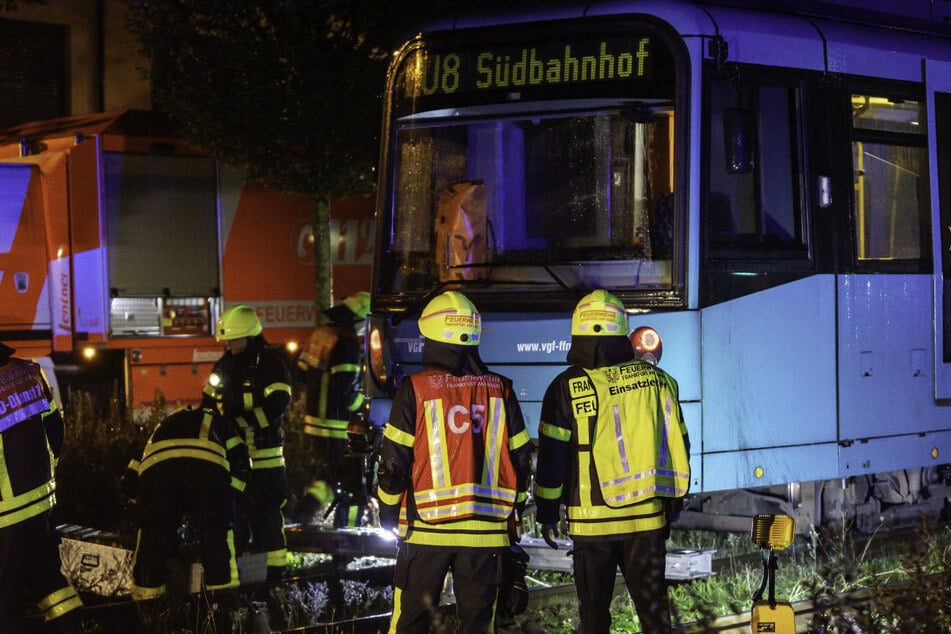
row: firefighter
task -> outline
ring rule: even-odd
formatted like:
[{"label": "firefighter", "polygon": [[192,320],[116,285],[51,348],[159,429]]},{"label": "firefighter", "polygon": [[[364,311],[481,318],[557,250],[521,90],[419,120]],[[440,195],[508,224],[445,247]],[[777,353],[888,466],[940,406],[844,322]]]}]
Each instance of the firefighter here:
[{"label": "firefighter", "polygon": [[513,541],[508,526],[526,502],[532,445],[510,380],[489,371],[480,358],[481,317],[474,305],[461,293],[449,290],[431,300],[420,315],[419,326],[425,341],[422,361],[423,369],[407,377],[398,388],[384,433],[378,476],[381,526],[398,530],[400,540],[394,579],[394,609],[389,632],[428,632],[448,571],[452,573],[461,633],[492,632],[499,581],[500,558]]},{"label": "firefighter", "polygon": [[283,577],[287,564],[286,536],[284,530],[284,510],[288,496],[283,449],[283,420],[291,399],[289,370],[279,354],[269,346],[262,334],[262,325],[254,309],[244,305],[237,305],[225,310],[216,324],[216,339],[226,343],[227,350],[214,366],[204,389],[202,407],[214,407],[234,424],[239,435],[246,443],[251,462],[251,470],[244,495],[239,498],[237,507],[236,542],[241,550],[249,545],[254,551],[267,553],[267,581],[276,581]]},{"label": "firefighter", "polygon": [[571,347],[566,360],[571,365],[551,382],[543,399],[534,490],[536,516],[547,544],[556,549],[561,503],[566,506],[568,532],[573,542],[574,575],[581,623],[579,633],[609,633],[611,624],[610,605],[618,566],[622,572],[645,634],[671,631],[665,571],[669,517],[689,487],[688,441],[675,380],[662,370],[636,357],[628,335],[628,318],[618,298],[603,290],[595,290],[577,304],[571,319]]},{"label": "firefighter", "polygon": [[42,615],[45,631],[78,633],[82,631],[81,613],[82,603],[74,588],[62,575],[58,539],[51,522],[50,513],[54,503],[54,470],[62,449],[64,437],[64,423],[39,364],[12,357],[14,350],[0,342],[0,483],[0,620],[0,631],[21,632],[27,628],[27,602],[35,602]]},{"label": "firefighter", "polygon": [[312,439],[316,457],[315,478],[305,492],[295,514],[298,521],[305,523],[311,521],[319,509],[333,506],[335,527],[361,525],[366,506],[363,491],[342,490],[340,483],[353,480],[345,472],[348,466],[360,476],[361,470],[355,455],[348,454],[348,428],[351,419],[364,403],[362,387],[362,348],[355,326],[366,319],[370,306],[370,294],[362,291],[347,297],[338,305],[323,311],[328,322],[313,331],[297,363],[298,373],[303,378],[305,399],[304,432]]},{"label": "firefighter", "polygon": [[155,426],[139,460],[130,461],[123,484],[127,493],[136,502],[138,521],[136,548],[134,554],[132,596],[135,601],[154,599],[166,594],[166,563],[174,551],[177,532],[183,517],[187,517],[198,532],[205,585],[208,590],[215,591],[236,587],[239,583],[234,540],[234,504],[237,494],[244,490],[250,468],[247,449],[232,427],[213,409],[184,408],[174,412]]}]

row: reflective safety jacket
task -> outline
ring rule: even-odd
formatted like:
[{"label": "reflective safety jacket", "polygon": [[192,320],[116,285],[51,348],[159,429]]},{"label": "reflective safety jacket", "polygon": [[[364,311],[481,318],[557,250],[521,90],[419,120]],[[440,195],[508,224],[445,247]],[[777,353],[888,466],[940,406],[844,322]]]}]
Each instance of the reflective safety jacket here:
[{"label": "reflective safety jacket", "polygon": [[130,461],[125,478],[124,486],[130,497],[134,497],[138,477],[156,465],[169,460],[181,459],[205,461],[218,466],[230,474],[232,487],[239,492],[244,491],[250,468],[247,448],[232,426],[219,415],[210,411],[182,407],[157,424],[147,442],[140,459]]},{"label": "reflective safety jacket", "polygon": [[310,336],[307,344],[298,361],[298,369],[305,373],[306,387],[306,407],[304,432],[309,435],[346,441],[348,437],[346,432],[352,414],[362,406],[364,399],[361,380],[362,354],[359,341],[353,330],[329,325],[324,325],[314,330]]},{"label": "reflective safety jacket", "polygon": [[11,526],[50,510],[54,504],[55,483],[53,477],[54,469],[62,448],[64,433],[63,419],[53,399],[47,382],[39,365],[22,359],[10,358],[6,364],[0,367],[0,529]]},{"label": "reflective safety jacket", "polygon": [[250,338],[247,348],[238,354],[226,352],[216,363],[205,386],[202,402],[202,408],[216,408],[226,419],[236,425],[241,436],[247,446],[253,470],[284,467],[282,426],[285,412],[290,403],[291,393],[290,378],[288,368],[277,352],[270,348],[262,336]]},{"label": "reflective safety jacket", "polygon": [[412,375],[402,384],[395,397],[389,421],[385,429],[379,476],[378,496],[381,503],[381,524],[392,529],[401,511],[407,523],[405,537],[409,543],[453,547],[505,547],[509,545],[508,520],[526,500],[532,445],[509,380],[494,373],[456,375],[431,367]]},{"label": "reflective safety jacket", "polygon": [[574,381],[570,387],[574,412],[582,411],[591,404],[597,413],[592,442],[592,453],[603,500],[609,507],[622,507],[654,497],[678,498],[684,496],[689,489],[690,469],[684,439],[686,432],[677,396],[677,385],[669,375],[648,363],[634,362],[586,371],[589,382]]},{"label": "reflective safety jacket", "polygon": [[642,361],[631,361],[595,369],[569,368],[552,382],[544,398],[539,433],[539,450],[534,491],[539,522],[557,523],[561,502],[567,506],[569,534],[576,540],[618,537],[634,532],[658,529],[666,525],[661,498],[677,498],[687,494],[690,477],[687,434],[678,398],[677,382],[662,370]]}]

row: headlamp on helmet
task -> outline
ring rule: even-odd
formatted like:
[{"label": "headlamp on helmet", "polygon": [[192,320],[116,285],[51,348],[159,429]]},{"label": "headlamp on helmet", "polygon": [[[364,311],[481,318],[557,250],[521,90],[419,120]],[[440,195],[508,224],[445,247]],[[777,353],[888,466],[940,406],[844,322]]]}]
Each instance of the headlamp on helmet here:
[{"label": "headlamp on helmet", "polygon": [[464,295],[457,291],[447,291],[436,297],[427,304],[420,317],[419,322],[420,331],[426,339],[459,345],[478,346],[481,338],[481,316],[472,302]]},{"label": "headlamp on helmet", "polygon": [[612,294],[602,289],[598,289],[588,294],[579,301],[572,315],[571,330],[571,335],[594,336],[614,336],[618,335],[627,336],[629,331],[627,315],[621,302]]},{"label": "headlamp on helmet", "polygon": [[217,341],[228,341],[248,337],[253,337],[262,333],[262,325],[254,309],[245,305],[236,305],[226,310],[221,316],[217,322],[215,334]]}]

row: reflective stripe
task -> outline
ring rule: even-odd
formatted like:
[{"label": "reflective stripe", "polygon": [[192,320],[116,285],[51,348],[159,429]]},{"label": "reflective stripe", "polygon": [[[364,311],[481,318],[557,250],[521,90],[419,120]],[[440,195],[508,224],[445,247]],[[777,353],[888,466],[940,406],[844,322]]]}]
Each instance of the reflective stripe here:
[{"label": "reflective stripe", "polygon": [[224,584],[206,584],[207,590],[214,590],[238,587],[240,584],[239,573],[237,565],[236,552],[234,541],[234,530],[232,529],[227,531],[227,536],[226,541],[229,554],[229,581]]},{"label": "reflective stripe", "polygon": [[203,416],[199,432],[199,438],[206,441],[209,437],[213,418],[211,414],[206,411]]},{"label": "reflective stripe", "polygon": [[267,552],[267,565],[270,567],[287,567],[287,550],[286,549],[280,549]]},{"label": "reflective stripe", "polygon": [[359,410],[364,403],[365,399],[364,393],[360,392],[355,399],[354,402],[349,405],[347,409],[352,412]]},{"label": "reflective stripe", "polygon": [[260,459],[256,458],[252,459],[252,470],[268,469],[273,468],[277,468],[285,466],[285,461],[283,456],[278,458]]},{"label": "reflective stripe", "polygon": [[415,521],[412,531],[406,539],[408,543],[439,546],[489,547],[487,548],[507,547],[510,542],[506,523],[482,520],[474,520],[470,519],[441,524],[423,524]]},{"label": "reflective stripe", "polygon": [[9,499],[0,500],[0,529],[13,525],[52,509],[56,484],[52,480],[27,492],[14,496]]},{"label": "reflective stripe", "polygon": [[404,447],[413,448],[415,440],[415,436],[400,429],[391,424],[387,424],[384,429],[384,437]]},{"label": "reflective stripe", "polygon": [[446,446],[444,416],[443,408],[441,399],[433,399],[424,403],[426,422],[426,428],[429,440],[430,455],[429,460],[431,475],[433,484],[436,489],[444,488],[451,479],[448,452],[443,448]]},{"label": "reflective stripe", "polygon": [[626,472],[630,472],[627,456],[627,451],[622,430],[622,425],[619,405],[615,404],[612,408],[613,419],[615,431],[615,436],[618,447],[620,461],[622,469]]},{"label": "reflective stripe", "polygon": [[350,421],[323,418],[319,418],[311,415],[305,415],[304,420],[304,433],[309,435],[322,437],[342,439],[347,439],[347,433],[346,431]]},{"label": "reflective stripe", "polygon": [[394,585],[393,611],[388,632],[388,634],[397,634],[397,625],[400,619],[402,598],[401,595],[402,591],[399,586]]},{"label": "reflective stripe", "polygon": [[655,498],[643,503],[618,509],[605,506],[569,506],[566,511],[571,537],[581,536],[586,537],[622,535],[634,532],[638,532],[663,528],[666,524],[661,501]]},{"label": "reflective stripe", "polygon": [[263,429],[267,428],[270,424],[270,423],[262,407],[258,406],[253,409],[252,412],[254,416],[257,421],[260,428]]},{"label": "reflective stripe", "polygon": [[534,493],[536,497],[548,500],[556,500],[561,498],[564,489],[563,485],[556,487],[545,487],[537,483],[536,480],[534,487]]},{"label": "reflective stripe", "polygon": [[6,465],[5,453],[3,443],[3,435],[0,433],[0,499],[0,513],[4,504],[3,500],[9,500],[14,497],[12,486],[9,475],[8,469]]},{"label": "reflective stripe", "polygon": [[280,382],[276,382],[267,386],[263,390],[263,394],[265,398],[276,392],[284,392],[290,396],[292,394],[292,390],[290,385],[286,383]]},{"label": "reflective stripe", "polygon": [[230,450],[229,451],[243,442],[239,436],[233,436],[227,440],[225,446],[226,450]]},{"label": "reflective stripe", "polygon": [[220,466],[230,472],[230,464],[226,457],[225,450],[222,446],[209,440],[180,438],[148,443],[143,454],[138,470],[141,475],[148,469],[163,461],[178,458],[189,458],[203,460]]},{"label": "reflective stripe", "polygon": [[655,517],[623,520],[605,521],[590,524],[576,521],[570,524],[570,533],[572,537],[597,537],[613,535],[625,535],[630,533],[661,529],[666,526],[666,521],[663,515]]},{"label": "reflective stripe", "polygon": [[539,425],[539,434],[559,441],[566,442],[570,441],[571,437],[571,430],[541,421]]},{"label": "reflective stripe", "polygon": [[356,373],[360,370],[360,366],[357,364],[347,363],[343,363],[335,366],[330,369],[330,374],[335,374],[345,372]]},{"label": "reflective stripe", "polygon": [[482,482],[498,491],[500,453],[502,449],[501,445],[503,436],[500,426],[505,424],[505,417],[503,412],[501,399],[490,397],[488,410],[491,418],[485,423],[485,452],[486,452],[482,477]]},{"label": "reflective stripe", "polygon": [[268,448],[256,449],[252,451],[250,456],[252,464],[252,469],[263,469],[281,467],[285,464],[283,453],[283,446],[277,446]]},{"label": "reflective stripe", "polygon": [[75,609],[82,607],[82,603],[80,598],[74,588],[70,585],[48,595],[38,602],[38,607],[43,614],[44,622],[50,622]]},{"label": "reflective stripe", "polygon": [[356,527],[358,524],[358,516],[359,506],[355,505],[351,505],[348,509],[346,525],[352,527]]},{"label": "reflective stripe", "polygon": [[388,493],[381,488],[377,488],[377,496],[381,503],[391,506],[395,506],[401,502],[402,498],[402,492],[394,494]]},{"label": "reflective stripe", "polygon": [[531,438],[527,430],[525,429],[509,439],[508,447],[511,452],[531,442]]},{"label": "reflective stripe", "polygon": [[163,584],[157,587],[143,587],[132,583],[130,586],[130,593],[134,601],[140,601],[158,598],[165,595],[166,591],[166,586]]}]

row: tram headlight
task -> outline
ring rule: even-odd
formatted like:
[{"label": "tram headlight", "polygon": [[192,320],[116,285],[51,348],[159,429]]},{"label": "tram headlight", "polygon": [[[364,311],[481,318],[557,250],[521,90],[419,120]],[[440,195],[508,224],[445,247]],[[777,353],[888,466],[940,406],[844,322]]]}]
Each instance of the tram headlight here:
[{"label": "tram headlight", "polygon": [[368,346],[368,364],[371,375],[377,386],[381,386],[385,385],[388,377],[384,352],[383,347],[383,337],[380,326],[372,326],[369,331]]}]

